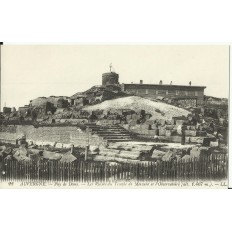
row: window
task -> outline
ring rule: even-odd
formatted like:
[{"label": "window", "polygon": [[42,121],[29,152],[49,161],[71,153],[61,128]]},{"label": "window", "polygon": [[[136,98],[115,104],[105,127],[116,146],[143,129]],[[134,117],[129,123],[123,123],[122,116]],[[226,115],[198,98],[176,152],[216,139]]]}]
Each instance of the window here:
[{"label": "window", "polygon": [[160,94],[159,93],[157,89],[156,91],[156,95]]},{"label": "window", "polygon": [[166,90],[166,95],[168,95],[168,90]]},{"label": "window", "polygon": [[179,90],[176,90],[176,95],[179,95]]},{"label": "window", "polygon": [[146,91],[145,94],[148,94],[148,89],[144,90]]},{"label": "window", "polygon": [[198,96],[198,91],[195,91],[195,96]]},{"label": "window", "polygon": [[188,96],[188,91],[185,91],[185,95]]}]

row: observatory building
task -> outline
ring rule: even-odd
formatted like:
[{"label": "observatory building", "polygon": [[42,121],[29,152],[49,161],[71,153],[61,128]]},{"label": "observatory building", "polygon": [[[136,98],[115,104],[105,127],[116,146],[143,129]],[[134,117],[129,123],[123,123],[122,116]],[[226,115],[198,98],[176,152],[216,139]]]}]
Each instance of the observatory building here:
[{"label": "observatory building", "polygon": [[187,85],[173,85],[172,82],[169,84],[163,84],[163,81],[161,80],[156,84],[144,84],[142,79],[139,83],[119,84],[119,74],[112,72],[112,65],[110,65],[110,72],[102,74],[102,86],[113,85],[121,86],[121,90],[133,95],[135,95],[152,99],[156,99],[162,97],[162,98],[173,99],[178,102],[182,105],[194,106],[203,105],[204,103],[204,92],[205,86],[192,86],[191,80]]}]

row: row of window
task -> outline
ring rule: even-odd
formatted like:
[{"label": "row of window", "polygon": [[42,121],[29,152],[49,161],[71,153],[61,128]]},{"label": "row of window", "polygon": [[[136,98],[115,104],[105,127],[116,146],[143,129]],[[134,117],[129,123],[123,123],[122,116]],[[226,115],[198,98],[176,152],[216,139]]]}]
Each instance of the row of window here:
[{"label": "row of window", "polygon": [[[194,96],[198,96],[198,91],[190,91],[192,92],[186,91],[181,91],[181,94],[179,90],[176,90],[175,93],[175,95],[182,95],[189,96],[187,95]],[[168,94],[172,93],[170,91],[166,90],[167,91],[163,90],[163,91],[156,90],[155,93],[156,95],[160,94],[164,95],[163,94],[169,95]],[[149,94],[149,90],[147,88],[145,91],[145,94]],[[140,91],[138,90],[136,92],[138,95]],[[155,90],[151,91],[154,93],[153,91]]]}]

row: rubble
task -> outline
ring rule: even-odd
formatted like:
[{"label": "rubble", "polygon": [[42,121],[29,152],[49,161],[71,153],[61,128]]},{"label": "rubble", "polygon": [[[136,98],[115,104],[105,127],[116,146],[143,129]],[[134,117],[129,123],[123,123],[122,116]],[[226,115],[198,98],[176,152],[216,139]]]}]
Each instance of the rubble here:
[{"label": "rubble", "polygon": [[[148,112],[152,115],[151,119],[169,119],[171,120],[173,116],[179,116],[183,115],[187,116],[189,112],[180,108],[166,104],[167,103],[156,102],[149,100],[141,98],[141,97],[134,96],[132,97],[127,97],[106,101],[105,101],[99,104],[91,106],[87,106],[83,109],[90,111],[96,110],[97,109],[101,110],[108,111],[111,109],[132,109],[130,110],[139,109],[143,109],[147,112]],[[160,114],[162,113],[157,112],[157,108],[159,111],[164,113],[164,115]]]}]

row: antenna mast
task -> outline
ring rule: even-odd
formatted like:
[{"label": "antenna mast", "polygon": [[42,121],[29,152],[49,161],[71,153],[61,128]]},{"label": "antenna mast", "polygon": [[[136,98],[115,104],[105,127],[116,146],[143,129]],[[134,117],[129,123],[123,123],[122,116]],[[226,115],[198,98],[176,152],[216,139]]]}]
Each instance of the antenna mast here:
[{"label": "antenna mast", "polygon": [[109,68],[110,66],[110,72],[112,72],[112,64],[111,62]]}]

